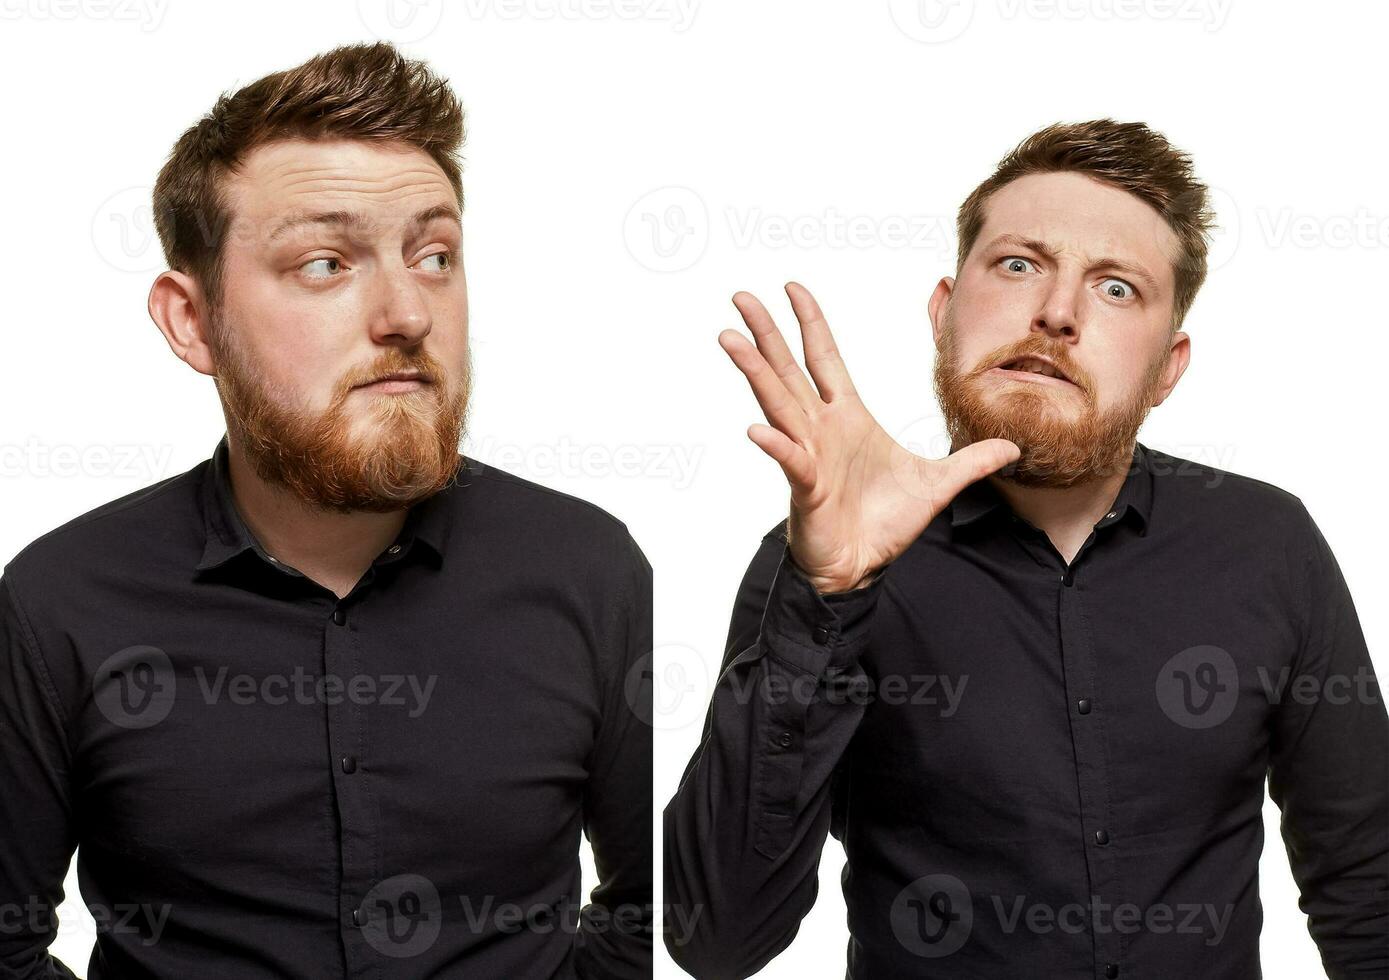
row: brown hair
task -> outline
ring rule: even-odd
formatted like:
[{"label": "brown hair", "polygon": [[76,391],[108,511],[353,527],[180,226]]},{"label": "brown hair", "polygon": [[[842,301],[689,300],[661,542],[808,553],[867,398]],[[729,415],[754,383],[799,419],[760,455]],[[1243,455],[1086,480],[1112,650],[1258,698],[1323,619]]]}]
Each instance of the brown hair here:
[{"label": "brown hair", "polygon": [[996,171],[970,194],[961,207],[957,218],[958,240],[957,275],[985,223],[985,205],[992,194],[1015,179],[1032,173],[1079,172],[1130,192],[1158,211],[1178,239],[1180,250],[1173,264],[1175,287],[1171,331],[1178,330],[1207,274],[1208,232],[1216,223],[1207,186],[1194,179],[1191,158],[1175,148],[1161,135],[1140,122],[1123,123],[1107,118],[1082,122],[1050,125],[1027,137],[1001,160]]},{"label": "brown hair", "polygon": [[313,57],[299,66],[265,76],[230,94],[222,94],[208,114],[180,136],[159,174],[152,194],[156,228],[169,266],[198,280],[214,309],[222,299],[222,247],[232,218],[221,183],[255,147],[284,139],[345,138],[410,144],[428,153],[450,181],[461,209],[463,198],[459,153],[465,137],[463,108],[446,81],[421,61],[406,59],[391,43],[378,42],[346,45]]}]

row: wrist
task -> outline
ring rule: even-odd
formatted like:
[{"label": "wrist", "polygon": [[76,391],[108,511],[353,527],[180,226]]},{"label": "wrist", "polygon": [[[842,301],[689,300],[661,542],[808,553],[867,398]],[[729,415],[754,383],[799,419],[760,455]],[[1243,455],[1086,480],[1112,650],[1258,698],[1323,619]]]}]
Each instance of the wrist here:
[{"label": "wrist", "polygon": [[809,583],[819,595],[830,595],[850,592],[869,586],[878,576],[883,569],[873,569],[864,573],[856,579],[852,580],[838,579],[813,576],[802,573]]}]

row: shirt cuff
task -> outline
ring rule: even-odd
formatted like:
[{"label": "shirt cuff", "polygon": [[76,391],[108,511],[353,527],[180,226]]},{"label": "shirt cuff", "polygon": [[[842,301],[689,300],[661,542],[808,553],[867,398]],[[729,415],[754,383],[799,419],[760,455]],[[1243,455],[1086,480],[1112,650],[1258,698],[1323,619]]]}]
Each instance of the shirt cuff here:
[{"label": "shirt cuff", "polygon": [[841,670],[855,663],[868,642],[872,616],[882,590],[885,571],[880,570],[867,585],[849,592],[820,594],[790,558],[789,548],[784,550],[769,595],[762,624],[763,633],[772,653],[809,674],[820,677],[830,667]]}]

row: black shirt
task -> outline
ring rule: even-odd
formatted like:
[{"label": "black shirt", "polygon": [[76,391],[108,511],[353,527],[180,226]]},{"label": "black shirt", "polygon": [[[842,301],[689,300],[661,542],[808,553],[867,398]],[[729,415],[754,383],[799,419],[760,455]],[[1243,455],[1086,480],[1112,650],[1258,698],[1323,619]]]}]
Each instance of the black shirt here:
[{"label": "black shirt", "polygon": [[1016,514],[987,479],[968,486],[876,580],[856,591],[820,597],[789,560],[782,523],[764,538],[739,589],[723,665],[700,745],[665,813],[666,944],[680,965],[700,978],[748,977],[786,947],[817,896],[817,866],[828,829],[844,844],[849,978],[1248,980],[1260,976],[1258,872],[1266,775],[1310,929],[1331,978],[1389,978],[1389,725],[1349,592],[1328,545],[1298,497],[1270,485],[1137,445],[1122,491],[1068,566],[1044,533]]},{"label": "black shirt", "polygon": [[[209,462],[89,513],[38,539],[5,567],[0,589],[0,977],[72,976],[47,953],[66,868],[77,845],[80,888],[99,930],[87,978],[575,978],[651,976],[651,758],[650,725],[651,568],[623,524],[601,509],[462,456],[454,484],[411,509],[400,535],[344,598],[265,554],[230,498],[225,437]],[[600,882],[584,906],[579,865],[580,833],[590,837]]]}]

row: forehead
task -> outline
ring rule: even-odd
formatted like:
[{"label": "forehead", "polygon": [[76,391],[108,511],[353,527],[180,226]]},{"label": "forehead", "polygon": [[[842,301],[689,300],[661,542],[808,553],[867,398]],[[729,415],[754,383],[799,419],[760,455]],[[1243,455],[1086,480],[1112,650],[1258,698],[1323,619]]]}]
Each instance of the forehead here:
[{"label": "forehead", "polygon": [[1065,255],[1081,260],[1108,258],[1138,264],[1169,286],[1173,278],[1173,266],[1181,246],[1174,232],[1154,208],[1127,191],[1077,172],[1031,174],[1014,180],[994,193],[985,204],[985,220],[975,246],[982,247],[1004,233],[1039,240]]},{"label": "forehead", "polygon": [[370,142],[358,140],[294,140],[281,140],[254,148],[241,162],[236,173],[229,176],[224,186],[232,216],[232,237],[268,239],[288,213],[346,210],[360,213],[374,223],[400,224],[416,213],[437,204],[458,204],[452,186],[440,168],[424,150],[407,144]]}]

